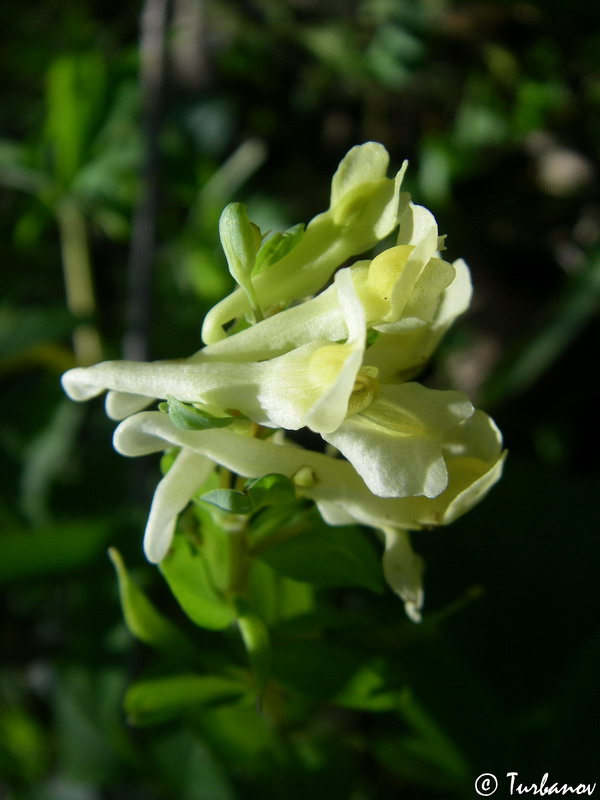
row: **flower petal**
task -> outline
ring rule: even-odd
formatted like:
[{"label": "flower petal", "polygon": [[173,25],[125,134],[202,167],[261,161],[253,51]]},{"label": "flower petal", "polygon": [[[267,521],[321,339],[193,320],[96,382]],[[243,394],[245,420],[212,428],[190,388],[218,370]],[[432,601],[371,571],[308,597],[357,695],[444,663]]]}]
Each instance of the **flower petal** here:
[{"label": "flower petal", "polygon": [[109,391],[106,396],[105,407],[107,415],[110,419],[119,421],[146,408],[152,401],[152,399],[142,395],[113,391]]},{"label": "flower petal", "polygon": [[159,483],[155,491],[144,535],[144,550],[149,562],[158,563],[166,556],[172,540],[178,515],[187,505],[195,493],[207,479],[216,466],[214,462],[202,455],[184,448],[179,453],[170,469]]},{"label": "flower petal", "polygon": [[[364,310],[357,297],[349,270],[343,270],[336,275],[335,287],[347,338],[346,344],[322,340],[315,340],[273,359],[258,362],[166,361],[148,363],[124,361],[105,362],[89,367],[72,369],[63,376],[63,386],[71,398],[84,401],[107,389],[117,392],[108,411],[120,412],[130,407],[136,410],[151,398],[165,398],[170,394],[182,402],[207,404],[221,409],[236,409],[261,425],[297,429],[307,425],[317,432],[334,430],[344,419],[365,348],[366,328]],[[114,399],[118,399],[117,409],[113,409]]]},{"label": "flower petal", "polygon": [[356,189],[360,189],[363,184],[370,183],[385,178],[389,162],[389,156],[384,146],[375,142],[368,142],[362,145],[355,146],[344,156],[332,178],[330,204],[331,209],[340,204],[349,193]]},{"label": "flower petal", "polygon": [[406,531],[392,528],[384,528],[385,544],[385,550],[383,558],[383,567],[385,579],[394,592],[402,598],[407,616],[415,623],[421,622],[421,609],[423,605],[424,597],[422,582],[422,576],[424,567],[422,559],[412,550],[409,535]]},{"label": "flower petal", "polygon": [[[502,465],[499,444],[494,460],[489,462],[479,458],[470,459],[470,484],[465,482],[464,462],[459,459],[449,459],[448,468],[450,476],[449,486],[443,494],[433,499],[422,497],[384,498],[374,495],[350,463],[292,445],[257,439],[224,428],[191,432],[175,427],[167,415],[157,412],[142,412],[123,421],[116,429],[113,442],[116,450],[125,456],[138,456],[161,451],[171,447],[183,447],[200,454],[244,477],[257,477],[270,472],[283,474],[293,480],[301,469],[308,467],[314,479],[309,485],[297,486],[298,493],[316,502],[324,517],[329,524],[348,524],[351,520],[371,527],[413,529],[446,523],[469,510],[500,476]],[[453,472],[456,464],[459,472]]]},{"label": "flower petal", "polygon": [[378,368],[381,382],[396,382],[409,379],[418,373],[426,363],[444,335],[458,316],[468,308],[472,293],[472,287],[469,270],[464,261],[460,259],[451,264],[455,272],[455,277],[447,288],[442,292],[439,305],[431,323],[411,329],[401,326],[396,333],[389,331],[394,326],[388,325],[386,334],[379,337],[366,353],[364,363]]},{"label": "flower petal", "polygon": [[473,406],[464,394],[458,392],[430,390],[416,383],[409,383],[398,386],[384,386],[381,396],[365,409],[346,419],[336,431],[321,434],[325,440],[340,450],[353,465],[374,494],[383,497],[402,497],[423,495],[432,498],[442,493],[449,482],[442,450],[442,441],[446,431],[473,414]]}]

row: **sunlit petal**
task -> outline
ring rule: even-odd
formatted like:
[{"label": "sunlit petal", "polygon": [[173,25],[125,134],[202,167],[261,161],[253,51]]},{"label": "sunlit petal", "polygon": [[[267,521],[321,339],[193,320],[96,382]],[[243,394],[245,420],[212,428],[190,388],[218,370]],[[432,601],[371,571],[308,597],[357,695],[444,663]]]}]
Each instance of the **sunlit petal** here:
[{"label": "sunlit petal", "polygon": [[463,393],[431,390],[416,383],[408,383],[398,386],[384,386],[380,397],[362,411],[347,418],[337,430],[323,434],[323,438],[340,450],[353,465],[374,493],[383,497],[402,497],[423,495],[432,498],[442,493],[448,484],[447,470],[442,450],[442,442],[446,432],[473,413],[473,406]]}]

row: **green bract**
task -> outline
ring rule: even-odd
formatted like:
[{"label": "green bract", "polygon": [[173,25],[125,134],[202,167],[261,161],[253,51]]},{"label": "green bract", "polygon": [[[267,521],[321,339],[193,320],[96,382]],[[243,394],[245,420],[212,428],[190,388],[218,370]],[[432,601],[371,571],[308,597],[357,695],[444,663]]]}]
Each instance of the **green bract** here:
[{"label": "green bract", "polygon": [[[68,371],[62,379],[66,391],[74,400],[87,400],[107,390],[107,413],[122,421],[115,433],[115,448],[128,457],[179,447],[175,461],[156,489],[143,543],[149,561],[167,564],[178,515],[193,498],[237,543],[264,509],[281,521],[296,513],[299,503],[314,502],[328,525],[362,524],[381,530],[384,543],[383,570],[387,583],[403,598],[409,618],[418,621],[423,598],[420,561],[411,550],[407,531],[449,523],[479,501],[500,476],[504,459],[501,436],[493,421],[460,392],[433,390],[413,381],[451,324],[468,307],[472,293],[468,268],[463,261],[447,262],[439,254],[441,240],[433,214],[399,193],[404,166],[394,180],[386,177],[388,157],[383,146],[371,142],[351,149],[333,176],[330,209],[311,220],[304,233],[300,225],[261,244],[261,235],[241,204],[230,204],[221,217],[220,234],[230,270],[241,287],[211,310],[202,330],[206,346],[186,359],[148,363],[114,361]],[[305,449],[286,441],[285,432],[305,427],[321,435],[344,458]],[[248,565],[232,559],[230,587],[222,590],[223,620],[228,620],[247,578]],[[340,266],[398,229],[395,243],[372,258]],[[250,313],[255,323],[227,337],[224,325]],[[167,399],[166,413],[142,410],[157,399]],[[247,485],[232,482],[231,475],[253,480]],[[279,432],[266,439],[268,428]],[[177,578],[171,588],[178,596]]]},{"label": "green bract", "polygon": [[261,246],[262,236],[259,228],[248,219],[246,207],[244,203],[231,203],[223,210],[219,223],[219,229],[221,244],[225,253],[229,269],[232,276],[245,292],[255,317],[261,319],[262,315],[254,289],[251,275],[255,267],[257,255]]}]

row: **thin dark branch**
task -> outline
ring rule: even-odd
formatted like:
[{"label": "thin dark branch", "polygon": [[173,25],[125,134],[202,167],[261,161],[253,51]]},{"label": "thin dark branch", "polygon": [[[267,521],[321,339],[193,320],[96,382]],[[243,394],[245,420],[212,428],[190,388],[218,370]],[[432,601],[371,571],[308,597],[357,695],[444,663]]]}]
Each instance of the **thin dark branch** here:
[{"label": "thin dark branch", "polygon": [[126,319],[126,331],[123,348],[125,359],[147,360],[151,307],[152,269],[154,260],[159,189],[160,156],[159,141],[166,76],[167,31],[170,7],[170,0],[146,0],[141,17],[140,62],[140,83],[142,102],[144,145],[144,162],[138,199],[134,215],[129,265],[129,280]]}]

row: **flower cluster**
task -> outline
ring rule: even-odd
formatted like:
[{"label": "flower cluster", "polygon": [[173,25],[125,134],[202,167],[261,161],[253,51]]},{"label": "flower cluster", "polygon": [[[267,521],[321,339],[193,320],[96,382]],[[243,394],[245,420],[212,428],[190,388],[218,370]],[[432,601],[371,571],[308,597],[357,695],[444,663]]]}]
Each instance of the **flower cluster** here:
[{"label": "flower cluster", "polygon": [[[218,464],[247,479],[277,472],[293,480],[298,495],[314,500],[326,522],[334,526],[356,522],[382,530],[386,541],[383,565],[386,581],[403,598],[408,615],[418,621],[423,598],[420,561],[410,548],[407,531],[449,523],[477,503],[500,476],[504,457],[500,433],[489,416],[475,409],[464,393],[429,389],[414,380],[453,321],[469,306],[471,291],[469,271],[462,259],[451,264],[439,257],[443,244],[433,215],[400,190],[406,164],[393,180],[386,176],[388,156],[383,145],[371,142],[351,149],[333,176],[330,208],[308,224],[265,239],[239,203],[228,206],[221,217],[220,234],[229,267],[240,287],[208,312],[203,329],[204,348],[185,360],[144,363],[116,361],[71,370],[62,377],[65,390],[74,400],[87,400],[107,390],[107,414],[120,422],[114,437],[115,449],[131,456],[180,447],[175,462],[156,489],[143,543],[149,561],[160,562],[168,552],[178,516]],[[306,427],[323,437],[325,452],[313,452],[286,440],[285,432]],[[157,399],[168,399],[168,408],[199,415],[198,426],[182,425],[173,413],[143,410]],[[398,230],[396,244],[369,259],[342,266]],[[265,429],[279,429],[276,436],[257,435]]]}]

